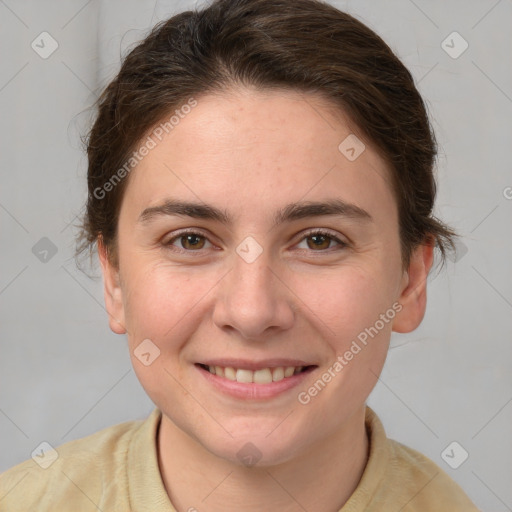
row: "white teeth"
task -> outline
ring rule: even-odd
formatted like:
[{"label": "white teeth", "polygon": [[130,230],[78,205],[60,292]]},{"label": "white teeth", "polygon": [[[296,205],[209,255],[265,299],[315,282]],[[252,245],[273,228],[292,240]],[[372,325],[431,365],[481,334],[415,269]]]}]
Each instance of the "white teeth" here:
[{"label": "white teeth", "polygon": [[265,369],[258,370],[254,372],[253,373],[253,382],[256,383],[260,384],[271,383],[272,381],[272,374],[270,369],[269,368],[265,368]]},{"label": "white teeth", "polygon": [[279,368],[274,368],[272,372],[272,380],[274,381],[278,381],[283,379],[284,377],[284,369],[281,367],[277,367]]},{"label": "white teeth", "polygon": [[265,368],[259,370],[253,371],[245,369],[237,369],[230,367],[210,366],[208,368],[211,373],[220,377],[223,377],[229,380],[244,383],[249,383],[268,384],[266,383],[276,382],[299,373],[303,370],[304,366],[292,367],[294,366],[287,367]]},{"label": "white teeth", "polygon": [[293,375],[295,370],[295,367],[286,367],[286,369],[284,371],[284,377],[289,377]]},{"label": "white teeth", "polygon": [[250,370],[240,369],[239,368],[236,372],[236,378],[237,382],[245,383],[249,383],[253,382],[253,374],[255,373]]},{"label": "white teeth", "polygon": [[231,367],[226,367],[224,370],[224,377],[228,379],[234,381],[236,380],[236,371]]}]

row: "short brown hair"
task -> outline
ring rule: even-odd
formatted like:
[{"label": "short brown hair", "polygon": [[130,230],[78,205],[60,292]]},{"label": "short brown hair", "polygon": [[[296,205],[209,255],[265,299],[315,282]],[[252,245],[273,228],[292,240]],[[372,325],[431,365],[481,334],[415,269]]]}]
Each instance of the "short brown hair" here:
[{"label": "short brown hair", "polygon": [[264,89],[276,89],[312,92],[328,99],[333,106],[342,110],[368,140],[372,142],[391,169],[391,180],[398,207],[403,266],[408,266],[412,248],[429,240],[438,247],[444,260],[446,250],[453,247],[454,232],[433,216],[436,187],[433,171],[438,146],[424,104],[410,73],[385,42],[372,30],[352,16],[318,0],[217,0],[202,10],[184,12],[158,24],[126,57],[118,74],[98,99],[96,120],[85,141],[88,155],[88,197],[85,216],[79,237],[78,254],[101,238],[113,262],[117,262],[116,239],[119,210],[128,178],[124,178],[99,199],[97,193],[126,163],[134,149],[151,128],[191,98],[244,85]]}]

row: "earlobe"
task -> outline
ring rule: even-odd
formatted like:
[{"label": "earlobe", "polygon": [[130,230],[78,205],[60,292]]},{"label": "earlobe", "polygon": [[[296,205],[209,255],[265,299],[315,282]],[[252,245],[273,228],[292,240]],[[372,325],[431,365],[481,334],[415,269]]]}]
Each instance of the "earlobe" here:
[{"label": "earlobe", "polygon": [[401,310],[396,316],[393,323],[393,331],[401,333],[406,333],[415,330],[420,324],[423,319],[426,309],[427,287],[427,278],[433,262],[433,242],[429,242],[415,248],[411,254],[410,263],[406,273],[405,273],[401,292],[398,301],[402,306]]},{"label": "earlobe", "polygon": [[97,243],[99,257],[103,275],[105,307],[109,316],[109,325],[112,331],[117,334],[126,334],[123,300],[119,277],[119,269],[113,266],[109,258],[108,251],[100,236]]}]

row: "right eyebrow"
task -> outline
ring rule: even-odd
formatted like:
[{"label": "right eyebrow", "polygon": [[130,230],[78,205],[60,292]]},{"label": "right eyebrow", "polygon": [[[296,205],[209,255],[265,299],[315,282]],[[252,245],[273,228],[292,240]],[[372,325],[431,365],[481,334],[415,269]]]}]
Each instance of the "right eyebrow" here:
[{"label": "right eyebrow", "polygon": [[186,216],[194,218],[214,220],[231,226],[232,221],[227,212],[210,205],[200,203],[196,203],[184,201],[179,201],[171,199],[167,199],[162,204],[152,207],[147,208],[139,215],[139,222],[144,223],[149,222],[158,217],[165,216]]}]

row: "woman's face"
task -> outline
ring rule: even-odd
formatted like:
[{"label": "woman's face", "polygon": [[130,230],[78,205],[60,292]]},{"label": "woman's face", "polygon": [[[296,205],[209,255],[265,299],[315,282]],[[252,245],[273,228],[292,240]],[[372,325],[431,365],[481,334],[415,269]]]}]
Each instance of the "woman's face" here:
[{"label": "woman's face", "polygon": [[[132,171],[125,192],[118,224],[119,271],[111,266],[100,248],[111,329],[127,334],[133,366],[146,392],[171,422],[213,454],[236,462],[249,442],[256,446],[262,463],[273,464],[287,460],[338,432],[355,412],[360,412],[383,367],[392,330],[403,331],[414,329],[424,316],[424,279],[429,266],[428,250],[414,252],[410,272],[402,270],[397,209],[386,164],[369,144],[361,146],[343,116],[316,97],[292,92],[263,92],[239,90],[232,94],[200,97],[196,106],[160,141]],[[176,203],[194,204],[188,208],[176,207]]]}]

